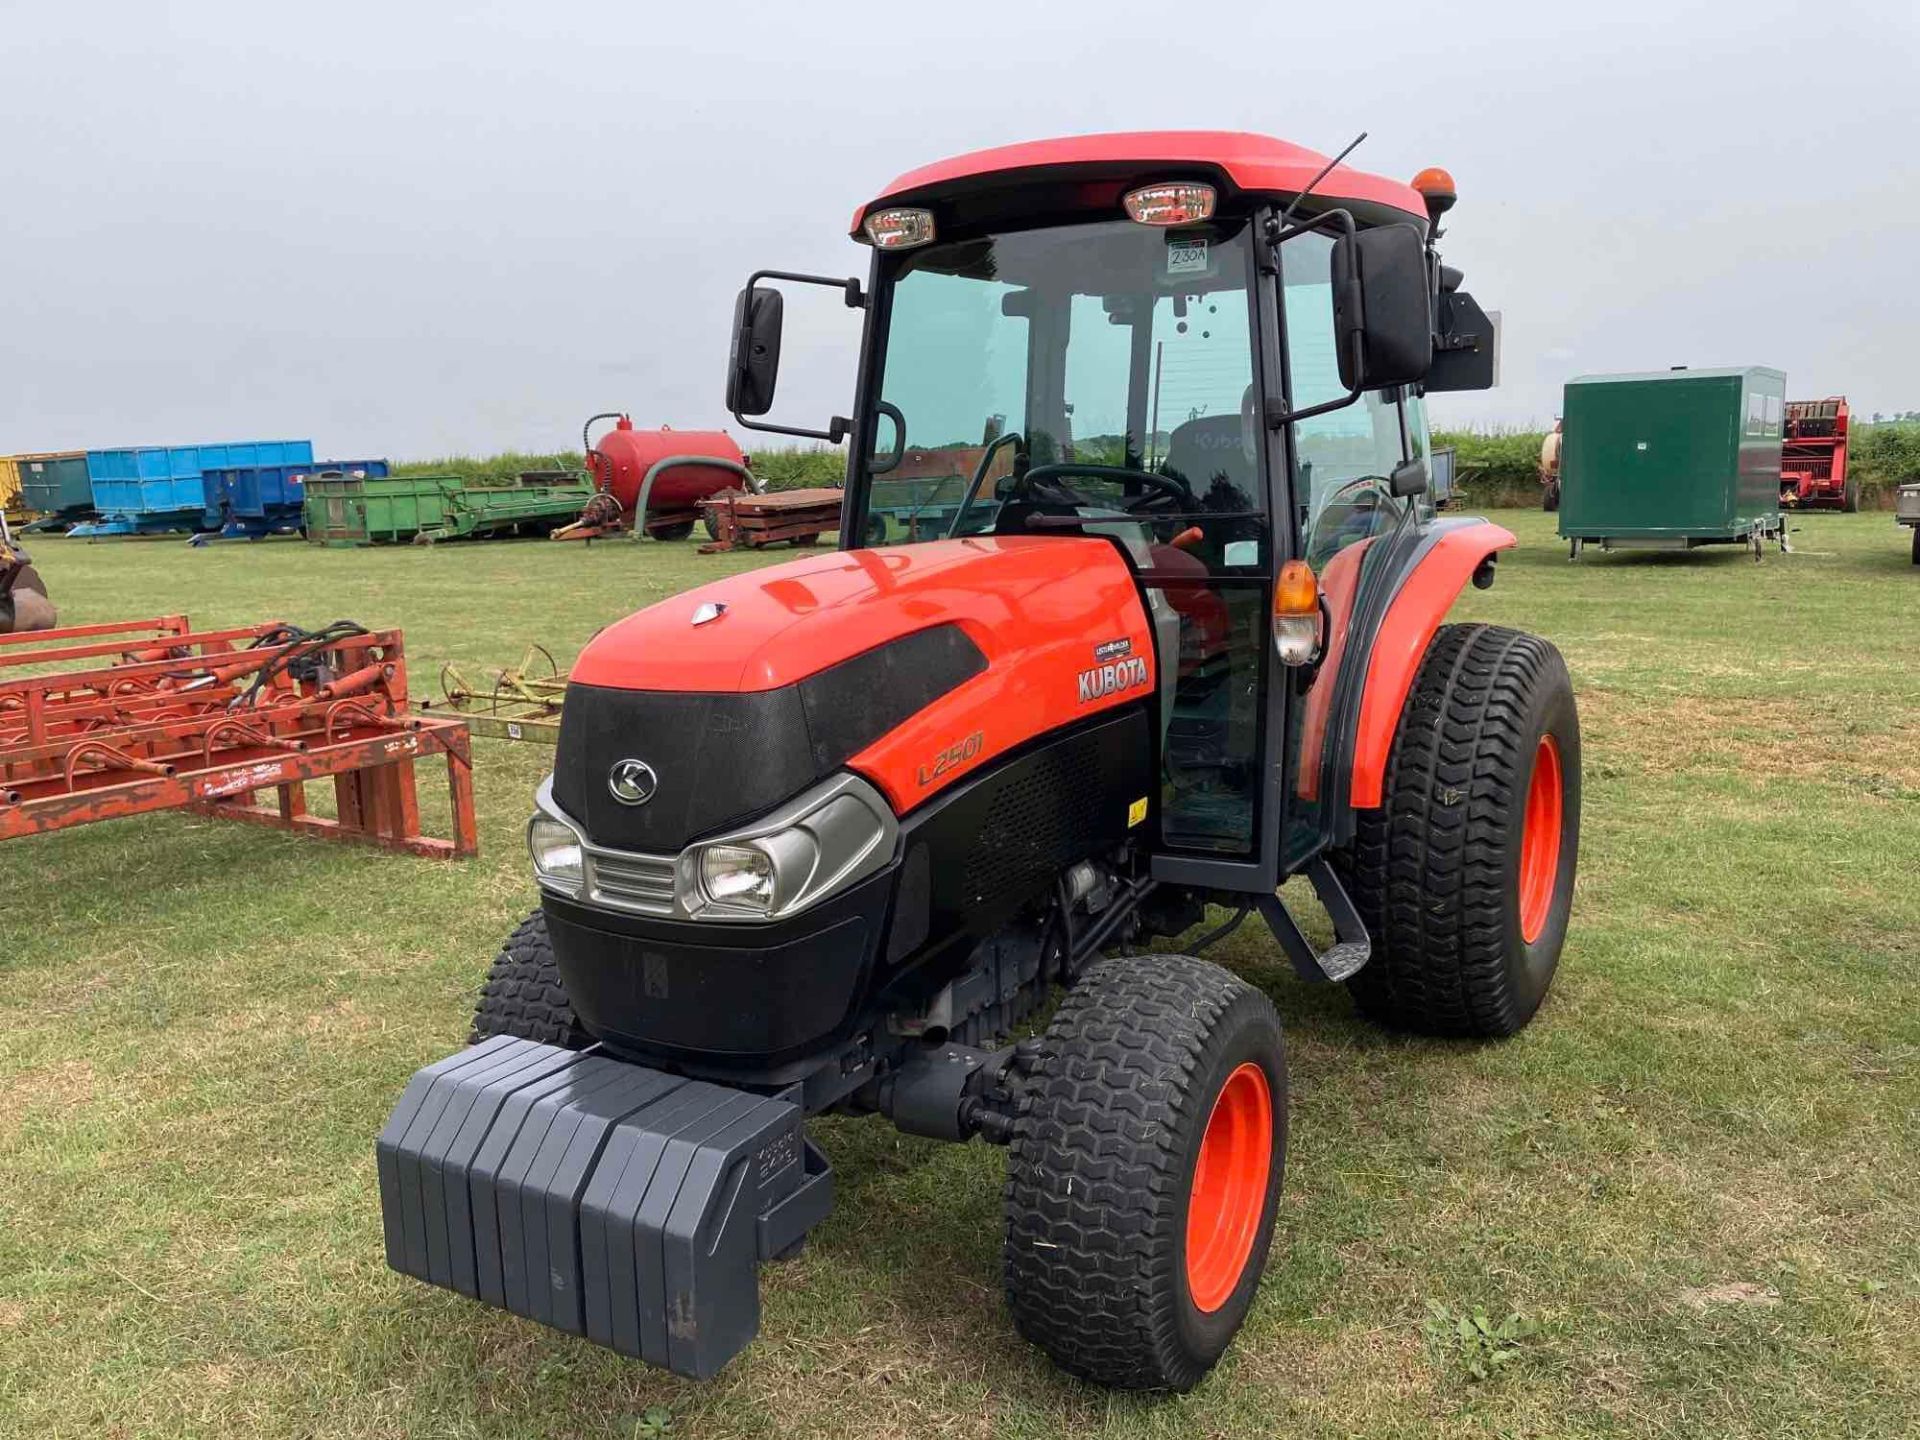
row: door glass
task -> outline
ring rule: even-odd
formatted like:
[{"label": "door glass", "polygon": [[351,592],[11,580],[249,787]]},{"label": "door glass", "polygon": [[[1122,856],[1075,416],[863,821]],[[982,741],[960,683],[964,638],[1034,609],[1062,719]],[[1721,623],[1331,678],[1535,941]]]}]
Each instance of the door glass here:
[{"label": "door glass", "polygon": [[1162,639],[1163,701],[1166,707],[1161,804],[1162,838],[1168,847],[1240,857],[1257,849],[1256,821],[1267,622],[1265,592],[1257,586],[1202,583],[1153,587],[1149,598],[1157,626],[1178,636],[1172,643]]},{"label": "door glass", "polygon": [[[1295,782],[1282,839],[1282,866],[1294,867],[1323,844],[1331,821],[1326,799],[1338,724],[1332,708],[1342,669],[1349,663],[1350,622],[1385,569],[1385,537],[1416,514],[1412,502],[1392,496],[1388,476],[1412,453],[1426,453],[1425,416],[1406,413],[1397,391],[1373,391],[1350,406],[1301,421],[1294,427],[1297,462],[1294,491],[1303,555],[1320,579],[1329,619],[1325,656],[1288,721]],[[1332,239],[1311,233],[1288,243],[1282,251],[1286,335],[1294,406],[1304,407],[1343,396],[1335,352],[1329,267]]]}]

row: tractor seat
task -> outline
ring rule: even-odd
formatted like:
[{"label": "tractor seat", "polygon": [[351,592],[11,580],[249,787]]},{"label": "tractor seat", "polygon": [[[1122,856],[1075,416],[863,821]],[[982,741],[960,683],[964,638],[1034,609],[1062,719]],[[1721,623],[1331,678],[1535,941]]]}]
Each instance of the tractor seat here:
[{"label": "tractor seat", "polygon": [[1241,417],[1236,413],[1197,417],[1178,426],[1170,435],[1166,457],[1160,466],[1161,472],[1184,481],[1196,497],[1209,497],[1209,491],[1223,484],[1238,492],[1238,499],[1232,503],[1219,503],[1227,497],[1211,497],[1205,500],[1207,510],[1254,509],[1255,472],[1243,449]]}]

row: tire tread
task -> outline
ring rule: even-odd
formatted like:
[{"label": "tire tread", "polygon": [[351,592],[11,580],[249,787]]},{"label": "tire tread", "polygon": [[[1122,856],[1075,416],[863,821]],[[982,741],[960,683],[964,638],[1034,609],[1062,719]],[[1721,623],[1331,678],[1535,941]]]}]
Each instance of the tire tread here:
[{"label": "tire tread", "polygon": [[553,954],[544,914],[538,911],[518,925],[492,963],[477,1004],[469,1044],[502,1034],[580,1050],[592,1042],[572,1009]]},{"label": "tire tread", "polygon": [[1522,1028],[1538,1004],[1517,993],[1505,960],[1508,903],[1505,862],[1508,819],[1529,777],[1534,738],[1527,722],[1533,698],[1542,686],[1568,684],[1560,655],[1548,641],[1522,632],[1483,623],[1442,626],[1427,651],[1394,740],[1380,808],[1359,812],[1354,841],[1333,859],[1374,940],[1375,956],[1347,984],[1363,1011],[1386,1022],[1432,1034],[1469,1037],[1503,1036]]}]

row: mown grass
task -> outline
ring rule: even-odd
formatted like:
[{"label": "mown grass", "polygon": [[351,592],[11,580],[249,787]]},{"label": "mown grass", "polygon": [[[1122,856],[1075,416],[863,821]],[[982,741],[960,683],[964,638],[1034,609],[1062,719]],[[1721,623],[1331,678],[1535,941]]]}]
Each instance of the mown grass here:
[{"label": "mown grass", "polygon": [[[457,1045],[492,947],[533,901],[517,836],[546,752],[494,741],[476,744],[483,857],[457,866],[370,855],[173,814],[0,846],[0,1433],[25,1435],[800,1436],[1644,1435],[1893,1436],[1920,1428],[1920,580],[1884,516],[1804,518],[1795,557],[1563,557],[1546,516],[1509,513],[1524,545],[1462,613],[1540,630],[1566,651],[1582,702],[1587,816],[1575,924],[1555,993],[1533,1028],[1502,1046],[1439,1044],[1383,1034],[1356,1020],[1342,995],[1301,985],[1251,926],[1220,950],[1275,997],[1289,1025],[1294,1087],[1290,1177],[1270,1272],[1243,1338],[1201,1390],[1170,1401],[1108,1395],[1063,1378],[1012,1334],[998,1296],[999,1153],[903,1139],[875,1121],[816,1124],[838,1172],[840,1205],[801,1259],[765,1272],[762,1339],[713,1383],[693,1385],[388,1273],[383,1264],[371,1140],[411,1070]],[[669,591],[756,562],[672,545],[505,543],[367,552],[54,542],[36,555],[69,621],[181,610],[217,624],[267,616],[405,624],[418,687],[449,659],[473,670],[544,642],[565,662],[596,627]],[[1487,1381],[1471,1377],[1472,1347],[1429,1317],[1433,1303],[1538,1322]]]}]

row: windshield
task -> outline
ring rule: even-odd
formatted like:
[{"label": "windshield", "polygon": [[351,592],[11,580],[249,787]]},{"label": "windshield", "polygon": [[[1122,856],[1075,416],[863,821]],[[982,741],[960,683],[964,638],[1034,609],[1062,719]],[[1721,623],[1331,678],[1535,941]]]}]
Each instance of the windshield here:
[{"label": "windshield", "polygon": [[1265,511],[1254,387],[1249,222],[1233,218],[1167,231],[1122,220],[1027,230],[931,246],[904,257],[892,283],[875,450],[884,466],[905,433],[900,462],[869,471],[865,532],[868,543],[904,543],[961,534],[1034,532],[1080,523],[1087,529],[1125,528],[1161,546],[1175,536],[1211,570],[1258,570],[1265,562]]}]

